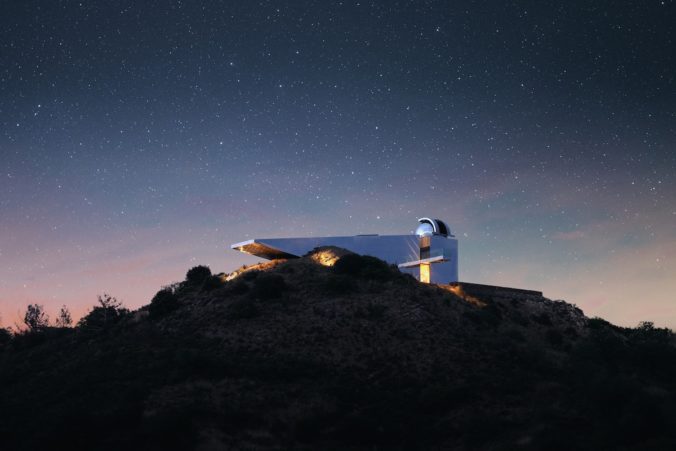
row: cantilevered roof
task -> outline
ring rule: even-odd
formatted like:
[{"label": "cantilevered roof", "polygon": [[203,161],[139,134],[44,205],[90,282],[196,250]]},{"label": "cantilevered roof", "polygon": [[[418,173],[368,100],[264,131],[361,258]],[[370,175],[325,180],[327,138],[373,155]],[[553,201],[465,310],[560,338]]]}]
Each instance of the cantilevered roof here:
[{"label": "cantilevered roof", "polygon": [[272,260],[279,259],[297,258],[300,255],[295,255],[284,251],[274,246],[269,243],[261,242],[258,240],[253,239],[231,245],[231,248],[239,251],[260,257]]},{"label": "cantilevered roof", "polygon": [[415,260],[419,252],[418,237],[414,235],[357,235],[355,236],[321,237],[287,238],[258,238],[231,245],[231,248],[243,252],[267,259],[285,259],[303,256],[317,247],[330,246],[342,248],[364,255],[372,255],[393,263],[403,261]]}]

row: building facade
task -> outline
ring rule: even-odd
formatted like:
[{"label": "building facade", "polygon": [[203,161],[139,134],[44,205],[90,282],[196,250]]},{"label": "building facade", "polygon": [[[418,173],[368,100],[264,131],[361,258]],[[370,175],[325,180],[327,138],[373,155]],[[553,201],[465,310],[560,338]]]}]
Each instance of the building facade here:
[{"label": "building facade", "polygon": [[254,239],[234,244],[230,248],[269,260],[295,258],[300,257],[319,247],[332,246],[346,249],[357,254],[374,256],[398,267],[401,271],[412,275],[422,282],[441,284],[448,284],[458,281],[458,244],[447,225],[439,219],[421,218],[415,233],[406,235],[364,235],[329,237]]}]

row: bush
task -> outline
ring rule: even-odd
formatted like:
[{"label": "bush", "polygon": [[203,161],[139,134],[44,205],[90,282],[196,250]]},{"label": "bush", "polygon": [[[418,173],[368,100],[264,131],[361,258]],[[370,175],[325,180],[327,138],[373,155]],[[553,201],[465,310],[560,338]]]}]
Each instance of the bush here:
[{"label": "bush", "polygon": [[186,284],[193,286],[197,286],[203,284],[206,280],[212,276],[211,270],[208,266],[200,265],[192,268],[187,272],[186,277]]},{"label": "bush", "polygon": [[656,328],[652,322],[642,320],[636,328],[630,331],[630,336],[638,341],[660,343],[669,344],[673,338],[673,333],[670,329],[664,328]]},{"label": "bush", "polygon": [[117,322],[123,317],[129,313],[129,310],[123,307],[122,303],[115,298],[105,293],[103,296],[98,296],[98,301],[99,305],[94,307],[90,313],[82,318],[78,323],[78,326],[83,329],[96,330],[105,328]]},{"label": "bush", "polygon": [[243,273],[239,276],[242,280],[248,281],[252,281],[256,279],[261,272],[258,270],[250,270]]},{"label": "bush", "polygon": [[576,338],[578,337],[578,333],[576,329],[574,327],[570,326],[564,330],[564,332],[567,337]]},{"label": "bush", "polygon": [[364,307],[366,308],[361,308],[356,311],[355,314],[356,317],[371,320],[378,320],[384,317],[385,313],[388,308],[386,305],[373,303],[370,303]]},{"label": "bush", "polygon": [[587,321],[587,327],[594,330],[598,330],[603,329],[607,327],[611,327],[612,325],[607,321],[601,318],[597,317],[593,317]]},{"label": "bush", "polygon": [[159,291],[152,299],[149,308],[149,314],[151,318],[159,318],[169,313],[177,308],[179,304],[177,295],[170,288],[166,288]]},{"label": "bush", "polygon": [[563,336],[558,330],[554,329],[550,329],[545,332],[545,337],[550,344],[556,347],[558,347],[562,345],[564,341],[564,337]]},{"label": "bush", "polygon": [[332,268],[335,274],[343,274],[362,277],[374,280],[386,280],[394,277],[395,273],[386,262],[371,256],[364,256],[356,254],[348,254],[343,256],[336,262]]},{"label": "bush", "polygon": [[0,328],[0,346],[7,344],[12,340],[12,334],[8,329],[4,328]]},{"label": "bush", "polygon": [[222,281],[220,276],[216,275],[213,275],[204,280],[202,287],[203,289],[209,291],[216,289],[222,286],[223,285],[223,281]]},{"label": "bush", "polygon": [[520,330],[516,329],[510,329],[505,332],[506,336],[513,340],[517,342],[524,342],[526,341],[526,337],[524,335]]},{"label": "bush", "polygon": [[544,313],[542,313],[538,315],[532,315],[532,319],[539,324],[545,326],[552,326],[552,322],[550,316],[546,313],[542,312]]},{"label": "bush", "polygon": [[325,291],[331,294],[346,294],[351,293],[358,290],[352,278],[342,274],[329,274],[323,285]]},{"label": "bush", "polygon": [[260,274],[255,280],[251,294],[252,298],[264,300],[277,298],[281,297],[282,293],[288,288],[282,276],[274,274]]},{"label": "bush", "polygon": [[463,316],[477,325],[482,326],[497,327],[500,323],[502,319],[502,315],[499,309],[493,304],[489,304],[484,307],[480,307],[463,313]]},{"label": "bush", "polygon": [[256,304],[250,299],[242,298],[238,299],[231,303],[228,309],[229,317],[233,319],[247,319],[256,317],[260,315],[260,311]]},{"label": "bush", "polygon": [[249,289],[249,285],[239,278],[226,284],[226,293],[233,295],[240,295],[246,293]]}]

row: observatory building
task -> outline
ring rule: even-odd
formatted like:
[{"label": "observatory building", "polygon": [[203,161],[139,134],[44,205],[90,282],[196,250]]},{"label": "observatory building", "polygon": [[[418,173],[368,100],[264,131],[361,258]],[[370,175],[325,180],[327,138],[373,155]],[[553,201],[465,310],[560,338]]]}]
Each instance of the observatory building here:
[{"label": "observatory building", "polygon": [[401,271],[412,275],[422,282],[440,284],[448,284],[458,282],[458,244],[447,225],[439,219],[421,218],[414,234],[400,235],[365,235],[330,237],[254,239],[234,244],[230,248],[246,253],[270,260],[301,257],[317,247],[332,246],[343,248],[358,254],[374,256],[398,267]]}]

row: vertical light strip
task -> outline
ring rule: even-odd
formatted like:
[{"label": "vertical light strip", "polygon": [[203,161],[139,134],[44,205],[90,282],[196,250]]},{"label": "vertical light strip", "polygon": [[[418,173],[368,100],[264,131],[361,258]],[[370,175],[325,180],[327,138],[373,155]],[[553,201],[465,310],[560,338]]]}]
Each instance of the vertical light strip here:
[{"label": "vertical light strip", "polygon": [[430,264],[420,264],[420,281],[424,283],[430,283]]}]

